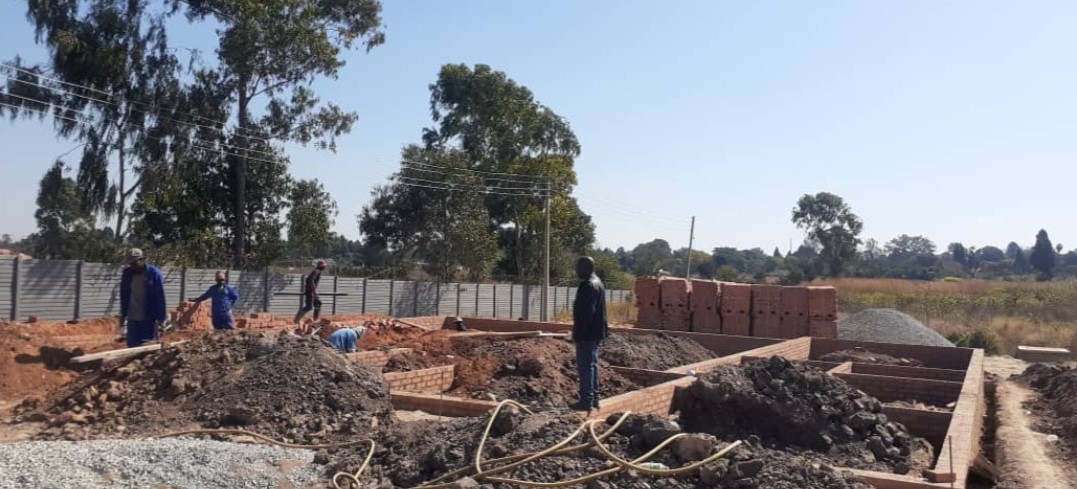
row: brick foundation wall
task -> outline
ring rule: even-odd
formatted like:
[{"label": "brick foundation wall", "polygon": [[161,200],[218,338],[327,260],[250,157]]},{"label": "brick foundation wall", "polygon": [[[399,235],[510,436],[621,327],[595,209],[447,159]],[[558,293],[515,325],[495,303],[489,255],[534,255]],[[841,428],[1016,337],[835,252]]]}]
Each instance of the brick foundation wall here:
[{"label": "brick foundation wall", "polygon": [[496,407],[498,403],[491,401],[467,399],[427,394],[395,391],[390,393],[392,405],[396,410],[417,410],[436,415],[454,417],[461,417],[484,416]]},{"label": "brick foundation wall", "polygon": [[[984,393],[983,350],[971,350],[970,360],[967,365],[966,377],[962,383],[961,394],[953,411],[950,425],[947,431],[947,438],[941,450],[934,469],[927,475],[935,482],[944,482],[952,464],[954,471],[955,487],[964,488],[969,466],[980,451],[980,443],[986,404]],[[949,456],[952,447],[953,457]]]},{"label": "brick foundation wall", "polygon": [[392,391],[402,391],[416,393],[429,393],[436,394],[448,390],[452,385],[454,378],[454,365],[443,366],[406,372],[388,372],[383,374]]},{"label": "brick foundation wall", "polygon": [[812,343],[811,358],[816,359],[828,353],[860,347],[876,353],[881,353],[897,357],[913,358],[922,361],[925,367],[943,369],[964,370],[968,364],[973,350],[966,348],[922,346],[916,345],[903,345],[883,343],[862,342],[846,340],[817,338]]},{"label": "brick foundation wall", "polygon": [[936,369],[923,367],[912,367],[858,363],[854,363],[852,373],[915,378],[961,382],[965,379],[966,372],[963,370]]},{"label": "brick foundation wall", "polygon": [[705,373],[723,365],[735,365],[740,364],[743,357],[767,357],[777,355],[792,360],[807,360],[810,349],[811,338],[805,337],[780,342],[728,355],[718,358],[678,367],[667,370],[667,372],[685,373],[692,371],[699,373]]},{"label": "brick foundation wall", "polygon": [[624,367],[609,367],[635,383],[645,386],[652,386],[666,382],[683,378],[686,374],[632,368]]},{"label": "brick foundation wall", "polygon": [[395,355],[405,353],[409,353],[413,350],[409,348],[397,348],[388,350],[374,350],[351,353],[345,355],[351,361],[364,364],[372,367],[379,368],[384,367],[390,358]]},{"label": "brick foundation wall", "polygon": [[934,411],[888,406],[884,406],[883,411],[887,416],[889,420],[905,425],[912,434],[926,439],[936,448],[943,445],[952,417],[952,412]]},{"label": "brick foundation wall", "polygon": [[851,385],[884,402],[903,400],[916,400],[933,406],[944,407],[949,403],[957,401],[961,393],[962,384],[958,382],[898,377],[883,376],[860,374],[839,374],[834,375],[844,380]]},{"label": "brick foundation wall", "polygon": [[696,380],[692,377],[682,377],[682,378],[609,398],[601,401],[601,409],[590,412],[589,418],[603,418],[615,413],[629,411],[640,414],[653,414],[664,416],[672,412],[677,390],[687,388]]}]

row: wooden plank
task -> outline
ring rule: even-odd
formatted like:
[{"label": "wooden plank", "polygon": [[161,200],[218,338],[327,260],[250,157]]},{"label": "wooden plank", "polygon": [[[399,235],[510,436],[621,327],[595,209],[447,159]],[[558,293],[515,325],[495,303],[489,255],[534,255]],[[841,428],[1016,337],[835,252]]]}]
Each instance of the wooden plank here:
[{"label": "wooden plank", "polygon": [[186,339],[176,342],[164,344],[159,343],[137,347],[102,352],[71,358],[68,362],[75,363],[86,363],[99,360],[110,360],[124,358],[138,355],[152,351],[158,350],[165,346],[172,346],[185,343]]}]

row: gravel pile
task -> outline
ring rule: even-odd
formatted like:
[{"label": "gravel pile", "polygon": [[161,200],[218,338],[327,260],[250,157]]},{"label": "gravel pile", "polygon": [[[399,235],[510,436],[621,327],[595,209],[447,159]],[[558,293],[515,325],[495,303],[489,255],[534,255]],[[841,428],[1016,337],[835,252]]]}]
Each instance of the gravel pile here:
[{"label": "gravel pile", "polygon": [[315,452],[307,450],[191,439],[144,440],[122,440],[27,442],[0,445],[0,489],[31,488],[128,488],[171,487],[212,489],[285,487],[304,488],[325,486],[319,472],[322,467],[311,464]]},{"label": "gravel pile", "polygon": [[950,341],[911,316],[893,309],[867,309],[840,320],[838,324],[838,335],[840,339],[859,341],[934,346],[954,346]]}]

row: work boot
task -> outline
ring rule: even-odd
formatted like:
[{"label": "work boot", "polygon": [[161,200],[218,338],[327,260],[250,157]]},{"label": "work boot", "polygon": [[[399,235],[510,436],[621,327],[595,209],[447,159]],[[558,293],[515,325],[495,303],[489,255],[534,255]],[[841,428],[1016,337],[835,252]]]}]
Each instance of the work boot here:
[{"label": "work boot", "polygon": [[570,405],[569,408],[575,411],[590,411],[592,408],[591,403],[585,401],[581,401]]},{"label": "work boot", "polygon": [[596,409],[600,409],[600,405],[599,400],[597,397],[593,400],[592,404],[592,408],[598,410]]}]

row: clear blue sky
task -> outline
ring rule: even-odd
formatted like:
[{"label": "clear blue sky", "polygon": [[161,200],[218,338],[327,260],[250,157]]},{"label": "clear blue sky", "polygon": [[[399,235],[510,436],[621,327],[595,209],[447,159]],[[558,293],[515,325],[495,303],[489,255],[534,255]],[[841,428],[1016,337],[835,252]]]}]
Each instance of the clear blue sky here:
[{"label": "clear blue sky", "polygon": [[[941,247],[952,241],[1004,247],[1011,239],[1029,247],[1040,227],[1069,249],[1077,247],[1077,1],[737,2],[690,1],[666,2],[489,1],[421,2],[389,0],[384,8],[388,42],[370,53],[352,52],[338,79],[316,84],[322,97],[358,112],[360,120],[353,133],[340,139],[337,154],[297,148],[290,151],[295,177],[321,179],[340,205],[336,231],[357,238],[356,215],[373,187],[394,171],[401,146],[418,141],[421,128],[430,124],[427,87],[443,63],[488,63],[531,89],[539,100],[569,120],[584,146],[577,165],[581,206],[594,217],[601,246],[629,246],[658,237],[686,246],[689,216],[697,215],[696,246],[785,247],[803,236],[789,221],[791,208],[802,193],[828,191],[842,195],[866,223],[864,236],[886,241],[901,233],[926,235]],[[49,123],[3,120],[0,129],[0,231],[20,237],[34,231],[33,209],[38,180],[50,162],[76,143],[55,140]],[[0,2],[0,60],[21,54],[31,62],[43,59],[19,1]],[[212,58],[212,30],[182,25],[170,34],[175,45],[200,48]]]}]

